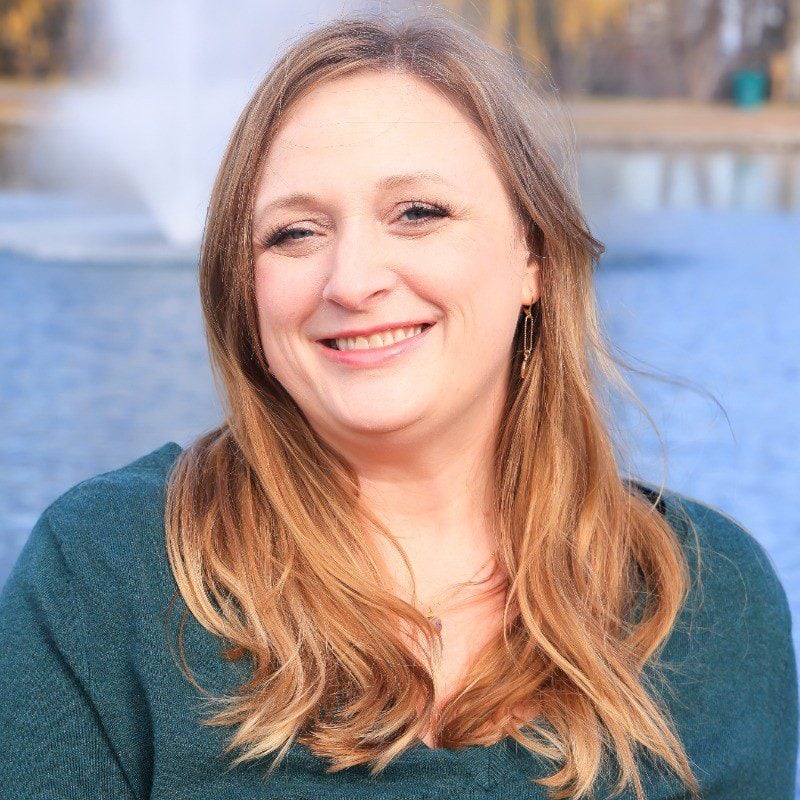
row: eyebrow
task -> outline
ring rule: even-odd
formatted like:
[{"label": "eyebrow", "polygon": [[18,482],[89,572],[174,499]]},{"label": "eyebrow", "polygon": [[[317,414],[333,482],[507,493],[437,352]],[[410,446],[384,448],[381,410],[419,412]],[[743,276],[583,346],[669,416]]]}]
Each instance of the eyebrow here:
[{"label": "eyebrow", "polygon": [[[416,171],[418,172],[391,175],[383,178],[376,182],[375,186],[376,190],[381,191],[396,189],[408,184],[425,181],[443,184],[452,188],[456,188],[439,173],[432,171]],[[293,193],[270,201],[256,208],[254,216],[255,220],[260,221],[268,212],[285,209],[319,202],[319,198],[310,193]]]}]

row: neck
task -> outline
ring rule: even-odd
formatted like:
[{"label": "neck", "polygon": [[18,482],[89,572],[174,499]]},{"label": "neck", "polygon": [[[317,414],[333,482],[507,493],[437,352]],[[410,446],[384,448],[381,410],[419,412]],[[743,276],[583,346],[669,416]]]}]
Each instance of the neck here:
[{"label": "neck", "polygon": [[[433,413],[410,425],[392,431],[359,436],[353,431],[325,431],[330,442],[346,458],[358,477],[360,491],[359,500],[394,536],[411,564],[419,598],[425,598],[459,581],[468,580],[496,548],[496,504],[494,496],[494,455],[506,390],[504,382],[496,382],[489,391],[480,393],[445,424]],[[367,531],[387,572],[387,578],[399,587],[410,588],[408,570],[396,547],[377,531]]]}]

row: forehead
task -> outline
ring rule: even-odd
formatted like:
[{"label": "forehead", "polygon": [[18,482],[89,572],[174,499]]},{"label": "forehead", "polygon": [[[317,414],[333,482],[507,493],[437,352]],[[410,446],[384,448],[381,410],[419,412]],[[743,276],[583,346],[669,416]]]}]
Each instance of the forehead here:
[{"label": "forehead", "polygon": [[427,170],[439,172],[455,182],[487,181],[496,180],[484,136],[476,123],[449,98],[424,80],[405,74],[362,72],[322,84],[290,108],[280,125],[268,152],[260,182],[260,192],[278,191],[285,178],[323,180],[328,175],[339,177],[344,169],[354,180],[363,175]]}]

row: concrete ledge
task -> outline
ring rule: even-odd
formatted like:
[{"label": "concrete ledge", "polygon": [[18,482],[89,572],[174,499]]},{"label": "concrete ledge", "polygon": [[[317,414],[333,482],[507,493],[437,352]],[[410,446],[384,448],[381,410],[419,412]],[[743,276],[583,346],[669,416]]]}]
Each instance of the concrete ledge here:
[{"label": "concrete ledge", "polygon": [[720,149],[729,148],[758,151],[773,150],[800,150],[800,104],[771,103],[751,109],[740,108],[726,103],[701,104],[682,100],[653,100],[637,98],[564,98],[564,103],[573,122],[579,147],[602,147],[675,149],[698,148]]}]

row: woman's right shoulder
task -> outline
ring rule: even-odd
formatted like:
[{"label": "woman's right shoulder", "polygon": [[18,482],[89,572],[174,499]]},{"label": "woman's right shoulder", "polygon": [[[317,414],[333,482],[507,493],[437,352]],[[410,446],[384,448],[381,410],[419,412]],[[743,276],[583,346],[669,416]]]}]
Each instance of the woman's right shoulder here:
[{"label": "woman's right shoulder", "polygon": [[14,568],[23,569],[29,551],[35,551],[36,539],[44,537],[53,540],[71,574],[81,583],[97,586],[125,588],[144,582],[149,573],[156,572],[160,578],[167,577],[164,555],[164,517],[168,476],[182,448],[172,441],[113,470],[97,474],[79,482],[61,494],[43,510]]},{"label": "woman's right shoulder", "polygon": [[163,616],[173,591],[164,545],[164,504],[169,472],[182,448],[172,441],[121,467],[83,480],[56,498],[39,516],[0,593],[0,736],[4,762],[0,767],[0,797],[72,797],[77,785],[98,787],[92,796],[143,797],[149,794],[156,719],[151,698],[161,691],[178,707],[183,696],[171,678]]},{"label": "woman's right shoulder", "polygon": [[178,443],[170,442],[117,468],[91,476],[70,487],[49,504],[42,513],[58,530],[68,531],[95,528],[98,535],[109,533],[108,526],[122,519],[136,521],[152,517],[154,512],[162,512],[166,495],[166,486],[169,473],[182,449]]}]

